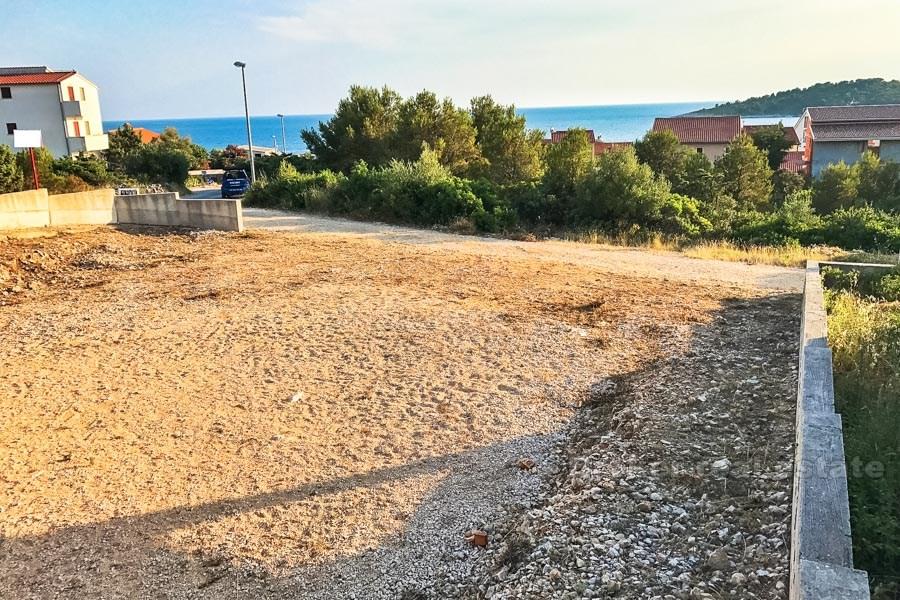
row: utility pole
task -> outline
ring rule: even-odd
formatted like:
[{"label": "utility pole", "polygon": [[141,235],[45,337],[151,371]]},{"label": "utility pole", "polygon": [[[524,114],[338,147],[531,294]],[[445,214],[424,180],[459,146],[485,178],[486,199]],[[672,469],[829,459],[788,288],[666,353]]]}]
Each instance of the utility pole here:
[{"label": "utility pole", "polygon": [[234,62],[234,66],[241,69],[245,110],[246,125],[248,144],[248,150],[250,159],[251,173],[251,183],[256,183],[256,178],[255,163],[253,149],[251,126],[247,95],[245,72],[246,63],[239,61]]},{"label": "utility pole", "polygon": [[286,144],[285,125],[285,115],[279,113],[276,116],[281,119],[282,137],[282,153],[287,154]]}]

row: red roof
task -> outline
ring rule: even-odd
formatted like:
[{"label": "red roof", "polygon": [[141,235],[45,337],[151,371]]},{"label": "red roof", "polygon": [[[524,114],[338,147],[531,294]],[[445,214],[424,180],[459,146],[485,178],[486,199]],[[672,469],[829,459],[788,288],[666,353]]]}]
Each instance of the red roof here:
[{"label": "red roof", "polygon": [[58,83],[68,78],[76,73],[75,71],[61,71],[59,72],[27,73],[28,74],[0,75],[0,85],[28,85],[51,84]]},{"label": "red roof", "polygon": [[[796,131],[792,126],[783,126],[783,131],[785,139],[792,145],[799,145],[800,141]],[[772,125],[745,125],[743,128],[745,133],[751,136],[762,129],[774,126]]]},{"label": "red roof", "polygon": [[624,148],[633,146],[633,142],[608,142],[596,141],[593,146],[595,156],[598,156],[612,150],[619,150]]},{"label": "red roof", "polygon": [[[565,138],[569,131],[567,130],[561,130],[559,131],[552,131],[550,140],[552,144],[556,144],[560,142]],[[594,143],[596,140],[595,132],[591,129],[584,130],[587,135],[589,143]]]},{"label": "red roof", "polygon": [[727,144],[740,135],[742,127],[741,117],[737,116],[716,116],[712,117],[684,117],[656,118],[653,127],[653,131],[673,131],[682,144],[707,143],[716,143]]},{"label": "red roof", "polygon": [[804,151],[787,151],[784,156],[779,169],[795,173],[806,173],[806,164],[804,160]]},{"label": "red roof", "polygon": [[160,134],[154,131],[145,128],[139,127],[135,127],[134,131],[138,136],[142,143],[146,144],[151,142],[156,139],[160,138]]}]

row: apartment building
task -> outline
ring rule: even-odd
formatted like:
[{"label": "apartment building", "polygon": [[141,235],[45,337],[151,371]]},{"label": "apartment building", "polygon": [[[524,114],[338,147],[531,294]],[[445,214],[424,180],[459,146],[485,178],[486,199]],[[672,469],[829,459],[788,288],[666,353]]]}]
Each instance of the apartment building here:
[{"label": "apartment building", "polygon": [[104,134],[98,90],[96,85],[75,71],[55,71],[42,67],[10,67],[0,68],[0,143],[13,147],[13,133],[16,129],[31,130],[41,130],[43,145],[56,157],[98,152],[108,148],[108,136]]}]

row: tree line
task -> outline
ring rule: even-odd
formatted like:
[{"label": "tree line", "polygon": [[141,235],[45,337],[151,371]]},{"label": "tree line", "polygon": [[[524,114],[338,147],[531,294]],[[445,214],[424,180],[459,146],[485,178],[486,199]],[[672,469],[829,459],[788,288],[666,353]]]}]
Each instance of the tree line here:
[{"label": "tree line", "polygon": [[461,230],[553,232],[590,229],[635,236],[662,234],[687,239],[711,238],[758,244],[830,244],[852,249],[900,251],[900,172],[897,165],[869,153],[853,166],[841,164],[830,166],[815,181],[778,169],[788,146],[780,124],[738,136],[715,162],[685,146],[670,132],[649,132],[631,146],[618,147],[597,156],[585,130],[572,130],[557,144],[544,143],[542,132],[528,130],[524,117],[488,96],[475,98],[464,109],[427,91],[405,99],[391,89],[353,86],[329,120],[301,133],[313,156],[276,160],[247,197],[249,203],[426,225],[450,226]]}]

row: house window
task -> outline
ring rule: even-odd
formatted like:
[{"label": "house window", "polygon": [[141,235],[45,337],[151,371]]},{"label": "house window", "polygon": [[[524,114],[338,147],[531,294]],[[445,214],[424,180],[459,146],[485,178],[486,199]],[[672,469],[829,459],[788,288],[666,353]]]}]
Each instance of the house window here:
[{"label": "house window", "polygon": [[703,154],[703,148],[701,147],[697,147],[696,150],[698,154]]},{"label": "house window", "polygon": [[68,98],[71,102],[75,100],[75,94],[74,87],[68,85],[67,90],[68,94]]},{"label": "house window", "polygon": [[81,134],[80,125],[79,121],[73,121],[73,124],[75,135],[74,137],[81,137]]},{"label": "house window", "polygon": [[91,134],[91,128],[90,123],[89,121],[85,121],[85,129],[86,135],[90,136]]},{"label": "house window", "polygon": [[85,90],[82,86],[80,89],[80,98],[82,101],[86,100]]},{"label": "house window", "polygon": [[8,136],[9,135],[13,135],[13,133],[17,128],[17,124],[15,123],[6,123],[6,128]]},{"label": "house window", "polygon": [[11,89],[10,87],[0,87],[0,98],[5,99],[10,99],[12,98]]}]

